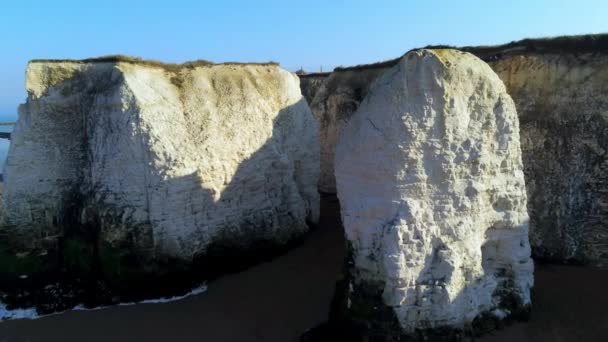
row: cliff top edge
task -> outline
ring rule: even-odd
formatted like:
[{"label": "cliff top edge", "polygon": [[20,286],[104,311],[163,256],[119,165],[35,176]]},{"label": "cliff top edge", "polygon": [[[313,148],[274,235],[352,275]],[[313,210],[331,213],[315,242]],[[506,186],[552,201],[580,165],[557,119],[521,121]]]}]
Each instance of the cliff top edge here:
[{"label": "cliff top edge", "polygon": [[228,62],[216,63],[205,60],[198,60],[181,63],[167,63],[156,60],[146,59],[131,56],[121,55],[108,55],[98,57],[82,59],[34,59],[28,62],[31,63],[75,63],[79,64],[94,63],[125,63],[162,68],[170,71],[174,71],[182,69],[199,67],[229,65],[240,65],[281,66],[278,62],[271,61],[269,62]]},{"label": "cliff top edge", "polygon": [[[424,49],[436,50],[443,49],[455,49],[471,53],[485,61],[498,60],[508,56],[530,54],[548,54],[552,53],[561,54],[597,53],[608,54],[608,33],[593,34],[535,38],[528,38],[499,45],[477,46],[467,46],[459,47],[447,45],[430,45],[420,48],[415,48],[409,51]],[[336,67],[333,72],[341,72],[357,70],[363,70],[393,67],[405,54],[393,59],[367,64],[363,64],[345,67]],[[300,77],[311,77],[328,76],[331,72],[299,74]]]}]

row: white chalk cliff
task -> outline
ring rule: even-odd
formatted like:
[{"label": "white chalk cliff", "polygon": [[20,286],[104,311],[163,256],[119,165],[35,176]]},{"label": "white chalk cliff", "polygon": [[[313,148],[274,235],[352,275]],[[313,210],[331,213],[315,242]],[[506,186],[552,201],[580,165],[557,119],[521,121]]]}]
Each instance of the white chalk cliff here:
[{"label": "white chalk cliff", "polygon": [[461,329],[489,313],[499,319],[520,310],[526,310],[530,303],[530,289],[533,284],[533,266],[528,239],[528,216],[526,208],[526,194],[519,138],[519,126],[515,107],[502,82],[487,64],[471,54],[452,50],[418,50],[409,52],[393,67],[376,80],[369,93],[344,129],[336,148],[335,173],[346,236],[351,248],[352,263],[349,269],[348,312],[352,319],[364,321],[385,338],[389,335],[387,317],[393,316],[402,330],[394,334],[408,334],[438,327]]},{"label": "white chalk cliff", "polygon": [[551,260],[584,262],[604,267],[608,266],[608,232],[606,222],[608,218],[608,120],[608,102],[606,96],[608,80],[608,60],[605,54],[575,49],[542,53],[525,51],[512,55],[508,55],[489,63],[505,84],[517,107],[521,124],[521,138],[528,193],[531,222],[530,240],[537,257]]},{"label": "white chalk cliff", "polygon": [[319,172],[318,126],[301,94],[297,77],[273,64],[223,64],[193,63],[178,66],[121,58],[117,60],[67,61],[35,61],[28,64],[26,85],[29,99],[21,108],[4,171],[5,188],[4,192],[6,224],[28,249],[46,250],[72,229],[98,231],[99,245],[128,248],[151,257],[165,257],[188,261],[198,255],[204,255],[210,245],[217,244],[229,249],[254,247],[258,243],[284,244],[308,231],[307,222],[316,223],[319,213],[319,199],[316,186]]},{"label": "white chalk cliff", "polygon": [[[516,106],[520,122],[521,147],[527,191],[530,220],[530,240],[533,256],[549,261],[584,263],[604,268],[608,263],[608,236],[604,222],[608,216],[608,205],[605,201],[608,184],[608,166],[606,155],[608,144],[605,91],[607,80],[606,35],[586,35],[540,39],[528,39],[499,46],[462,48],[484,59],[504,83]],[[358,75],[339,76],[343,71],[336,71],[324,77],[304,75],[301,86],[308,99],[314,114],[321,124],[321,162],[320,191],[335,192],[332,157],[337,135],[359,104],[352,90],[369,88],[361,80],[371,83],[375,80],[369,69],[390,67],[393,61],[387,61],[379,64],[345,68]],[[330,81],[343,80],[324,92],[320,91]]]}]

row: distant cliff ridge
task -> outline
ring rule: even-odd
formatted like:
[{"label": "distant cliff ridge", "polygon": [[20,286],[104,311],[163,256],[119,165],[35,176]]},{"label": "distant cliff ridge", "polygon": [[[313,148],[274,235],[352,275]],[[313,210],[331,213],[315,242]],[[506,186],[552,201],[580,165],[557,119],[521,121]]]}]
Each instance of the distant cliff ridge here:
[{"label": "distant cliff ridge", "polygon": [[[606,152],[608,148],[608,99],[606,95],[608,87],[608,35],[602,34],[538,39],[526,39],[499,46],[465,47],[459,49],[475,54],[487,62],[505,83],[508,92],[515,102],[520,120],[521,143],[528,196],[528,208],[530,215],[530,236],[534,255],[538,258],[564,262],[582,262],[608,267],[608,205],[604,196],[608,191],[608,165]],[[333,119],[320,119],[322,139],[327,132],[337,135],[361,102],[356,93],[358,89],[368,89],[382,72],[370,72],[379,69],[385,71],[399,60],[395,59],[379,63],[337,69],[325,78],[325,82],[343,77],[345,71],[359,74],[356,82],[345,81],[333,92],[320,92],[329,87],[318,86],[310,103],[315,117]],[[333,183],[332,173],[322,172],[320,180],[320,190],[332,190],[324,185]],[[333,159],[322,155],[321,166],[327,170],[333,168]],[[322,151],[334,151],[333,139],[321,146]],[[362,85],[360,79],[366,79],[367,85]],[[436,49],[448,46],[428,46]],[[324,103],[331,103],[333,106],[320,106]]]}]

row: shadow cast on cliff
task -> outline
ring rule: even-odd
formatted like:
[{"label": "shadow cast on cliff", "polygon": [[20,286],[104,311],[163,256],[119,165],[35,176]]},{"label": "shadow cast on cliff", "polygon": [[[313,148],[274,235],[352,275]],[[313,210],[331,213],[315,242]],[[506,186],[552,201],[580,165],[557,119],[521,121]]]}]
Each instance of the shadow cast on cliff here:
[{"label": "shadow cast on cliff", "polygon": [[[314,223],[305,219],[311,216],[311,208],[297,184],[303,162],[296,156],[284,157],[295,149],[279,142],[286,136],[297,132],[283,131],[283,127],[295,127],[288,122],[293,115],[300,115],[307,106],[305,99],[284,108],[273,118],[273,135],[250,156],[239,164],[232,177],[220,193],[204,186],[205,178],[196,172],[183,176],[163,179],[159,185],[173,193],[161,200],[171,201],[178,197],[184,201],[177,206],[181,215],[191,215],[197,228],[190,235],[180,237],[179,248],[185,248],[197,240],[209,244],[197,250],[190,248],[190,260],[180,259],[159,251],[152,222],[126,232],[126,238],[119,244],[110,245],[103,240],[104,228],[98,216],[92,221],[80,222],[88,193],[68,197],[63,207],[70,209],[64,215],[69,217],[60,220],[58,248],[46,256],[48,268],[24,279],[19,273],[1,275],[9,282],[4,282],[0,290],[6,295],[4,301],[12,307],[36,306],[39,312],[44,313],[65,310],[82,303],[86,306],[95,306],[123,301],[133,301],[188,292],[195,286],[224,274],[238,271],[280,255],[302,241]],[[290,211],[296,197],[304,206],[299,213]],[[182,222],[168,222],[178,231]],[[270,193],[266,191],[268,185],[275,192]],[[241,217],[234,217],[237,209]],[[282,151],[283,146],[290,151]]]},{"label": "shadow cast on cliff", "polygon": [[[157,234],[149,241],[153,245],[133,253],[133,247],[139,243],[133,239],[126,244],[127,250],[117,253],[123,257],[120,263],[126,265],[123,269],[134,271],[136,280],[127,280],[122,276],[113,282],[118,293],[128,300],[156,297],[172,293],[185,293],[196,285],[224,274],[243,270],[255,264],[272,259],[290,249],[304,239],[309,227],[314,227],[314,223],[306,219],[311,217],[311,209],[299,186],[297,177],[302,175],[299,166],[305,163],[298,155],[290,155],[295,148],[283,142],[286,134],[294,134],[285,127],[293,127],[290,116],[299,115],[307,104],[302,100],[284,108],[273,119],[273,135],[247,158],[240,163],[226,186],[220,190],[205,187],[205,176],[197,172],[178,177],[167,177],[157,185],[168,190],[163,200],[168,202],[176,199],[180,201],[179,214],[170,216],[191,218],[196,229],[187,235],[175,238],[180,250],[187,250],[191,258],[190,262],[169,256],[154,248],[164,241],[153,241]],[[192,249],[193,241],[208,245],[196,249]],[[295,197],[305,208],[293,208]],[[177,230],[182,222],[167,222]],[[150,287],[152,280],[156,285]],[[289,160],[284,162],[285,155]],[[106,275],[112,272],[101,272]],[[300,210],[299,214],[292,210]]]},{"label": "shadow cast on cliff", "polygon": [[[404,333],[393,307],[386,304],[384,298],[385,284],[381,281],[376,282],[356,281],[353,275],[357,274],[354,258],[354,249],[350,242],[346,240],[347,250],[341,278],[336,284],[334,295],[331,305],[329,320],[305,332],[301,337],[301,342],[347,341],[357,342],[374,341],[464,341],[468,337],[475,338],[517,322],[524,322],[530,319],[531,305],[523,302],[514,286],[514,271],[512,265],[495,263],[495,257],[502,241],[488,239],[487,236],[494,227],[490,227],[486,233],[486,242],[481,247],[482,274],[470,280],[457,294],[450,296],[446,291],[445,279],[433,279],[434,268],[441,267],[442,259],[436,255],[446,246],[433,247],[433,252],[426,256],[423,267],[416,280],[416,295],[420,294],[421,288],[433,288],[428,293],[436,292],[443,293],[447,302],[441,304],[433,302],[431,297],[431,304],[452,305],[466,301],[473,301],[469,286],[477,286],[489,275],[497,279],[496,286],[492,294],[492,302],[496,307],[489,307],[481,311],[471,322],[460,326],[442,325],[436,326],[431,322],[420,320],[416,329],[409,333]],[[413,314],[420,315],[420,311],[431,309],[428,305],[421,302],[417,299],[410,310],[415,311],[418,306],[418,312]],[[505,314],[502,318],[495,314],[496,308]],[[530,295],[535,296],[533,287]],[[468,315],[464,311],[460,315]]]}]

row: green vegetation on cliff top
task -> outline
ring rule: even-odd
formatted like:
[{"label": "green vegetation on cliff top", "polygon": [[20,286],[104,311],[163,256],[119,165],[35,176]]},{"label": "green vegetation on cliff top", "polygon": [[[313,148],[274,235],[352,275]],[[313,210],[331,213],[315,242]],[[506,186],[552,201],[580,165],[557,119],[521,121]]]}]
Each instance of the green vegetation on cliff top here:
[{"label": "green vegetation on cliff top", "polygon": [[[552,53],[559,54],[572,53],[570,54],[589,53],[608,53],[608,34],[589,34],[587,35],[565,36],[542,38],[530,38],[511,42],[506,44],[491,46],[473,46],[457,47],[446,45],[430,45],[423,47],[427,49],[456,49],[469,52],[484,60],[496,60],[508,56],[530,54],[547,54]],[[381,68],[388,68],[398,63],[402,56],[396,58],[369,64],[365,64],[347,67],[336,67],[333,72],[341,72],[355,70],[361,70]],[[317,77],[330,75],[331,71],[322,73],[313,73],[300,75],[300,77]]]},{"label": "green vegetation on cliff top", "polygon": [[218,65],[250,65],[273,66],[279,66],[279,63],[273,61],[261,63],[253,63],[231,62],[215,63],[205,60],[199,60],[191,61],[179,64],[171,63],[166,63],[155,60],[149,60],[136,57],[121,55],[109,55],[107,56],[103,56],[78,60],[66,59],[35,59],[30,61],[29,63],[127,63],[148,66],[163,68],[169,71],[178,71],[182,69]]}]

